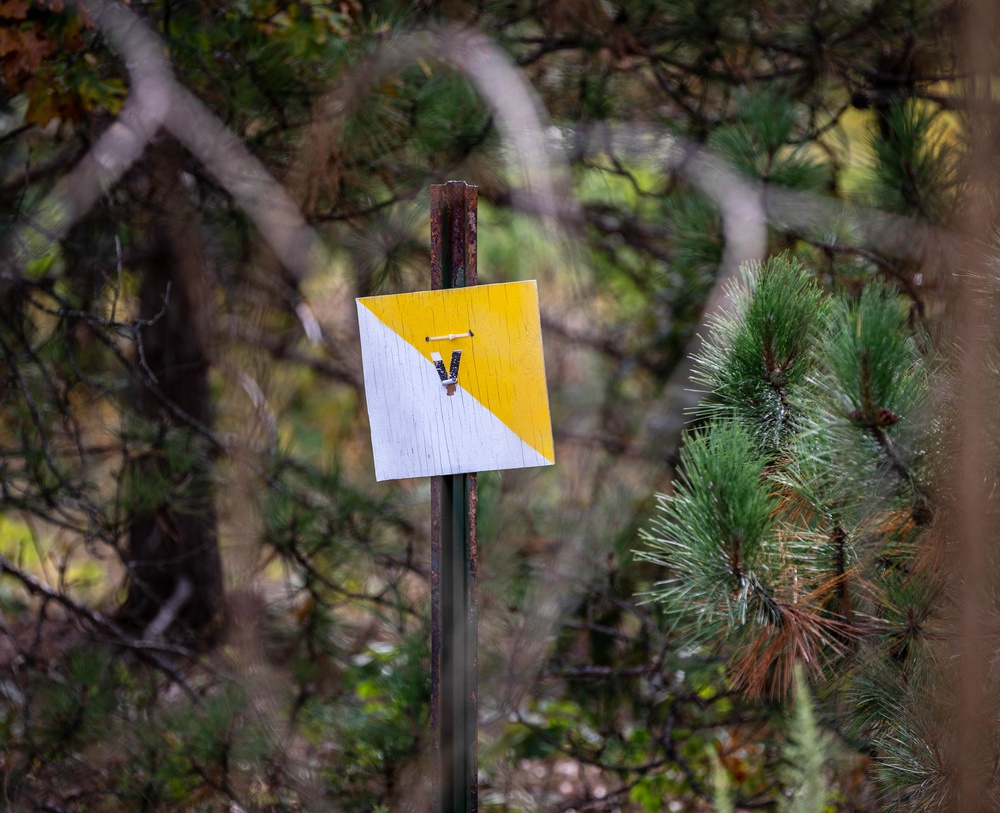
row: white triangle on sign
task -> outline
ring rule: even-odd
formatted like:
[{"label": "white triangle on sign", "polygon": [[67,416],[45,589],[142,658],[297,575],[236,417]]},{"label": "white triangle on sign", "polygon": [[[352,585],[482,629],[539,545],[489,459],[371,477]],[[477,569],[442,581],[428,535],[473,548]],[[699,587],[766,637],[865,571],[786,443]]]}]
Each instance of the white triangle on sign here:
[{"label": "white triangle on sign", "polygon": [[453,395],[448,395],[433,361],[399,336],[358,301],[365,384],[377,481],[548,465],[552,463],[519,437],[497,417],[462,388],[460,375]]}]

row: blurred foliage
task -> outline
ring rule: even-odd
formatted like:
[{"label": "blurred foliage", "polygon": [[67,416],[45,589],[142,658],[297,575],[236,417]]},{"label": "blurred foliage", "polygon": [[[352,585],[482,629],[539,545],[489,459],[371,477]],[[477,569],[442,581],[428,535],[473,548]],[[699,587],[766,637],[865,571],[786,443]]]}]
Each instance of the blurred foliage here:
[{"label": "blurred foliage", "polygon": [[[720,275],[736,237],[678,152],[704,149],[768,196],[786,192],[913,217],[920,226],[952,225],[961,215],[963,144],[954,38],[964,6],[927,0],[802,4],[769,0],[424,2],[158,0],[125,5],[161,39],[173,73],[280,182],[331,251],[332,262],[305,280],[284,267],[216,175],[164,132],[61,240],[45,242],[41,204],[52,191],[72,196],[81,159],[113,124],[136,85],[96,24],[108,2],[0,1],[0,766],[5,802],[14,810],[423,810],[429,808],[429,535],[427,482],[374,483],[352,297],[428,287],[427,185],[458,177],[480,187],[480,282],[539,279],[557,466],[481,475],[481,807],[493,810],[694,810],[782,806],[786,740],[809,761],[817,752],[806,718],[786,735],[782,702],[733,678],[721,629],[690,643],[672,625],[680,610],[647,600],[665,572],[631,552],[656,511],[656,493],[675,493],[676,519],[706,515],[712,494],[674,481],[674,467],[713,478],[757,517],[749,532],[724,515],[711,526],[779,573],[778,554],[767,545],[774,501],[795,489],[804,505],[836,504],[836,517],[815,517],[816,536],[841,526],[851,540],[872,517],[835,499],[851,484],[888,493],[875,434],[906,435],[911,425],[883,426],[887,413],[907,415],[927,380],[911,374],[943,305],[948,267],[934,251],[917,260],[874,247],[847,213],[804,228],[771,216],[765,249],[798,269],[779,278],[748,324],[717,319]],[[449,58],[473,30],[499,46],[546,113],[543,136],[567,219],[523,208],[505,122]],[[843,757],[828,777],[840,810],[874,810],[859,739],[885,729],[898,674],[882,659],[856,695],[863,731],[840,732]],[[916,543],[901,520],[870,555],[898,583],[882,609],[881,644],[918,667],[923,640],[902,619],[923,609],[937,585],[907,577],[900,566]],[[700,430],[681,452],[677,393],[689,386],[686,363],[710,317],[742,356],[703,346],[700,384],[717,392],[695,419],[746,421],[723,437]],[[856,376],[859,357],[882,353],[824,445],[798,410],[797,388],[836,387]],[[743,574],[729,573],[739,598],[711,621],[771,618]],[[818,335],[872,318],[875,333],[842,331],[835,364],[812,373]],[[753,492],[791,444],[813,444],[781,471],[777,497]],[[441,31],[432,52],[393,62],[411,32]],[[41,224],[40,251],[18,267],[25,226]],[[215,582],[190,562],[217,548],[225,577]],[[930,509],[923,480],[907,485],[913,522]],[[749,358],[755,333],[774,324],[763,362]],[[831,454],[846,456],[842,477],[824,474]],[[686,589],[703,601],[716,583],[692,580]],[[917,464],[932,452],[916,443],[905,447]],[[752,465],[722,470],[755,446]]]}]

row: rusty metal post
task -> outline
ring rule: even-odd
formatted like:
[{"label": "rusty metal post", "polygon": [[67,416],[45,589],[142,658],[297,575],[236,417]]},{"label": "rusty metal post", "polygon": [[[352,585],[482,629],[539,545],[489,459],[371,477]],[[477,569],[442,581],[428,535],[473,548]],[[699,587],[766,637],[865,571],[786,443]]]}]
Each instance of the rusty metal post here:
[{"label": "rusty metal post", "polygon": [[[477,494],[476,473],[435,477],[431,479],[432,679],[431,709],[435,813],[473,813],[478,810],[477,753],[478,712],[477,691],[478,604],[477,599],[478,558],[476,528]],[[464,287],[477,284],[477,187],[455,181],[430,187],[431,257],[432,289]]]}]

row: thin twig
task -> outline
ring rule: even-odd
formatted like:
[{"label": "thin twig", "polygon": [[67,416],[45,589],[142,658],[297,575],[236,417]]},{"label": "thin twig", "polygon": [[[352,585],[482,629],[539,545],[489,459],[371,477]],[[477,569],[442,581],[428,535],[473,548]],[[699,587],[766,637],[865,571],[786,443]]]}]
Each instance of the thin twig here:
[{"label": "thin twig", "polygon": [[109,636],[109,642],[128,649],[164,673],[194,701],[200,703],[200,698],[197,693],[177,670],[160,656],[158,652],[180,656],[190,660],[196,660],[196,655],[189,650],[173,645],[150,641],[137,640],[126,634],[110,619],[78,602],[61,592],[55,591],[15,565],[4,555],[0,553],[0,575],[6,574],[14,578],[31,594],[56,603],[103,634]]},{"label": "thin twig", "polygon": [[870,261],[877,265],[900,283],[906,290],[907,294],[913,302],[920,317],[925,316],[925,305],[912,280],[896,265],[884,257],[876,253],[860,247],[806,238],[800,238],[812,245],[823,250],[833,253],[842,253],[854,255]]}]

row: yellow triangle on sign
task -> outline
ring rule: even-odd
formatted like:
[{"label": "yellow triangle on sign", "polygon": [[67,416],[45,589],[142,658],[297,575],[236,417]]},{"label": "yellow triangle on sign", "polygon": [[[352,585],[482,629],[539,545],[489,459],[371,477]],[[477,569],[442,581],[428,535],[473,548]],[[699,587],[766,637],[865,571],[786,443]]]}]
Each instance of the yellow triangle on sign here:
[{"label": "yellow triangle on sign", "polygon": [[530,281],[362,298],[357,300],[390,329],[415,348],[432,364],[432,353],[440,354],[446,367],[453,351],[462,350],[457,385],[492,413],[524,442],[549,461],[555,460],[546,388],[536,283]]}]

